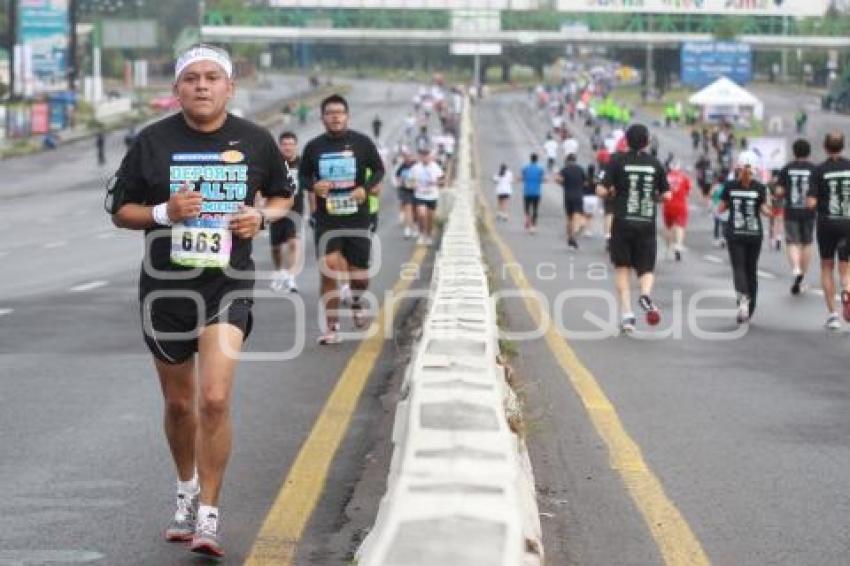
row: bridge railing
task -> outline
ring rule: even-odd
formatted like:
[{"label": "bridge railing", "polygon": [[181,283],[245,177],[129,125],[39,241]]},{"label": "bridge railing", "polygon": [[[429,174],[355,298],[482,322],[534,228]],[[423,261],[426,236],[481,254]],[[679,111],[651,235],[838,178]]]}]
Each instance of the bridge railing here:
[{"label": "bridge railing", "polygon": [[[578,24],[585,26],[591,31],[631,32],[703,33],[733,36],[742,35],[839,36],[850,36],[850,16],[838,16],[822,18],[783,18],[779,16],[742,16],[687,14],[628,14],[606,13],[573,13],[550,10],[503,10],[500,15],[501,29],[515,31],[556,31],[563,25]],[[209,10],[204,15],[205,26],[313,27],[372,29],[448,30],[451,26],[451,11],[436,9],[388,9],[257,8],[234,10]]]}]

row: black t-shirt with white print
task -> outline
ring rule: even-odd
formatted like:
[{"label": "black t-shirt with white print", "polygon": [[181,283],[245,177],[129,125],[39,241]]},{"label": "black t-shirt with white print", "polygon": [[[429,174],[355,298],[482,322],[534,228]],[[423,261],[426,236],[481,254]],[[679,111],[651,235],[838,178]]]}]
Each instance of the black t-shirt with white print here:
[{"label": "black t-shirt with white print", "polygon": [[758,181],[752,180],[746,188],[737,180],[733,180],[724,184],[720,197],[721,201],[725,203],[729,211],[729,216],[726,226],[726,238],[730,240],[748,240],[761,239],[763,235],[763,229],[761,217],[761,209],[767,198],[767,188]]},{"label": "black t-shirt with white print", "polygon": [[[213,302],[232,289],[253,289],[253,262],[251,258],[251,240],[238,238],[227,228],[230,216],[239,211],[240,204],[253,205],[257,191],[267,197],[289,197],[291,190],[283,159],[274,140],[267,131],[246,120],[230,115],[217,131],[206,133],[191,129],[180,112],[151,125],[140,132],[136,141],[125,156],[119,169],[117,190],[123,203],[154,205],[164,203],[185,183],[203,194],[201,217],[164,227],[146,229],[145,261],[140,280],[141,297],[154,290],[191,290],[200,292],[207,302]],[[178,273],[198,269],[195,273]]]},{"label": "black t-shirt with white print", "polygon": [[827,222],[844,228],[850,226],[850,160],[841,157],[833,159],[828,159],[816,167],[808,195],[817,199],[817,214],[819,222]]},{"label": "black t-shirt with white print", "polygon": [[630,151],[613,155],[608,165],[600,173],[598,181],[608,188],[613,187],[615,191],[614,200],[614,225],[654,231],[656,226],[657,204],[659,196],[670,190],[664,168],[658,160],[647,153]]},{"label": "black t-shirt with white print", "polygon": [[813,217],[813,212],[806,207],[806,199],[809,192],[815,169],[815,165],[808,161],[794,160],[787,164],[780,172],[778,178],[778,184],[784,189],[786,217],[790,219],[801,219]]}]

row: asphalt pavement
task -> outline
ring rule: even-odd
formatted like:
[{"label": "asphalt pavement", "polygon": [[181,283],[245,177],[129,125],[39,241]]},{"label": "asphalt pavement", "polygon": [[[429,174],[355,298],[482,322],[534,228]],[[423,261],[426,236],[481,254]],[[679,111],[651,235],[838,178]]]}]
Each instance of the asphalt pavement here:
[{"label": "asphalt pavement", "polygon": [[[659,498],[673,503],[709,559],[716,564],[846,564],[850,546],[846,522],[850,501],[845,484],[850,457],[850,420],[847,416],[850,382],[846,362],[850,347],[847,331],[831,335],[822,326],[826,313],[815,267],[810,274],[811,289],[800,298],[789,295],[790,277],[783,254],[764,248],[761,264],[759,308],[747,333],[738,336],[730,270],[725,251],[712,247],[710,217],[694,197],[683,262],[668,259],[660,242],[655,297],[666,318],[654,331],[641,322],[634,338],[617,336],[618,311],[613,306],[613,282],[598,224],[595,237],[581,239],[578,253],[567,251],[561,188],[545,185],[538,234],[526,234],[522,226],[521,188],[511,201],[511,220],[494,226],[519,263],[506,268],[497,244],[487,246],[495,282],[507,290],[517,289],[510,272],[520,270],[545,300],[562,340],[566,340],[599,385],[663,491],[654,498],[628,490],[634,470],[622,467],[615,451],[592,425],[587,415],[598,408],[588,404],[578,375],[566,375],[543,340],[515,338],[516,366],[524,384],[531,456],[537,480],[548,562],[554,564],[662,564],[660,541],[667,525],[646,522]],[[518,172],[532,150],[541,153],[547,118],[531,107],[524,93],[494,96],[478,106],[476,119],[483,193],[493,208],[495,197],[490,178],[504,162]],[[522,301],[508,298],[500,302],[510,330],[530,331],[535,328]],[[659,129],[662,146],[676,148],[685,164],[691,159],[686,129]],[[582,147],[579,162],[585,165],[591,157],[585,130],[576,127]],[[814,115],[809,124],[835,124],[835,117]],[[796,111],[793,102],[778,111]],[[673,548],[681,541],[666,537]]]}]

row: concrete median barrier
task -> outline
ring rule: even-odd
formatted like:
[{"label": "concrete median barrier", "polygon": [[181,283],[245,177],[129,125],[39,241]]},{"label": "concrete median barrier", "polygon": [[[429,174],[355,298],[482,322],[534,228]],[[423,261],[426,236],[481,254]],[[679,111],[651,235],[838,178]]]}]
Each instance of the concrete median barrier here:
[{"label": "concrete median barrier", "polygon": [[360,566],[479,566],[530,566],[543,564],[543,546],[532,471],[523,436],[521,405],[510,385],[510,373],[501,356],[495,306],[491,296],[476,225],[471,156],[470,116],[464,112],[459,150],[458,178],[453,186],[443,192],[446,197],[439,210],[445,221],[440,250],[436,254],[426,318],[403,379],[392,433],[393,453],[385,492],[374,525],[356,554]]}]

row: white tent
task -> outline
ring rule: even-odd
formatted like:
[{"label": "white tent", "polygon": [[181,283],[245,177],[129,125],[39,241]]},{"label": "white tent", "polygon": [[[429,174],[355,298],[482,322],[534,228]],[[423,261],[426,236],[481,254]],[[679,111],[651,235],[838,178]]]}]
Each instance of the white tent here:
[{"label": "white tent", "polygon": [[748,121],[752,119],[763,120],[764,107],[763,103],[748,91],[726,77],[722,77],[689,98],[689,103],[701,109],[703,119],[707,121],[725,120],[735,122],[741,120]]}]

